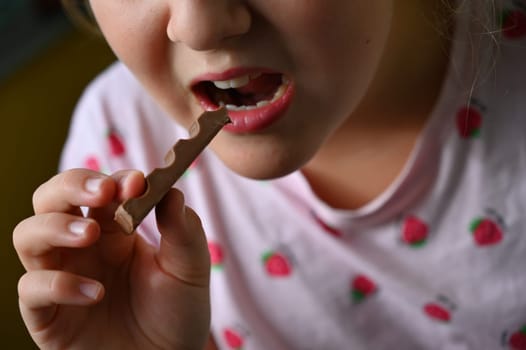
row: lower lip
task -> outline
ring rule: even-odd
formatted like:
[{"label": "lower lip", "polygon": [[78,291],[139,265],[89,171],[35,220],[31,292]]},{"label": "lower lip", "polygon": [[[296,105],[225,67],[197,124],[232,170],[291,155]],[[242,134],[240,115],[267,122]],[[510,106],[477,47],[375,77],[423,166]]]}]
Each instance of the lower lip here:
[{"label": "lower lip", "polygon": [[[228,114],[232,122],[227,125],[222,129],[233,133],[251,133],[260,131],[268,127],[279,119],[284,115],[291,103],[293,98],[295,89],[293,83],[289,82],[284,94],[280,98],[265,106],[248,110],[236,111],[228,110]],[[205,101],[200,101],[205,110],[214,110],[220,107],[216,105],[211,105]]]}]

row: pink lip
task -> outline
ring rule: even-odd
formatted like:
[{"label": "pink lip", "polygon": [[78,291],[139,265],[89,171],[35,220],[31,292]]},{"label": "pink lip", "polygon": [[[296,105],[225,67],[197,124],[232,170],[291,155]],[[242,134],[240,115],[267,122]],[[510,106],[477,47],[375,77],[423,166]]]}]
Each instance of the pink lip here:
[{"label": "pink lip", "polygon": [[[295,88],[292,81],[287,84],[285,92],[280,98],[265,106],[247,110],[235,111],[229,110],[228,113],[232,123],[226,125],[224,130],[234,133],[245,133],[256,132],[264,129],[278,120],[283,116],[290,105],[294,96]],[[201,76],[192,82],[192,86],[204,81],[219,80],[228,80],[243,75],[257,73],[275,73],[277,72],[267,69],[234,68],[221,73],[209,73]],[[201,96],[196,95],[199,102],[205,110],[215,110],[220,107],[208,99]]]}]

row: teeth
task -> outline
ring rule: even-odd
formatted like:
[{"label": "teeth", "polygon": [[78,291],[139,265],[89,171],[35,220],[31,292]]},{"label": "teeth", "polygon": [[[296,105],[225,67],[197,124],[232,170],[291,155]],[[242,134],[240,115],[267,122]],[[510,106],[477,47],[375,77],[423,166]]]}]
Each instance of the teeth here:
[{"label": "teeth", "polygon": [[275,101],[284,95],[287,88],[287,85],[282,84],[275,93],[273,97],[271,102],[273,102]]},{"label": "teeth", "polygon": [[[228,110],[235,111],[243,111],[252,110],[258,108],[264,107],[276,101],[284,95],[290,82],[289,79],[282,75],[282,83],[276,91],[273,96],[271,100],[264,100],[260,101],[255,105],[251,105],[247,106],[245,105],[239,106],[231,104],[226,104],[222,101],[218,102],[220,107],[224,107]],[[223,89],[235,88],[247,85],[250,79],[255,79],[262,74],[254,74],[249,76],[248,75],[240,77],[235,79],[222,81],[212,81],[217,88]]]},{"label": "teeth", "polygon": [[250,79],[249,75],[245,75],[234,79],[221,81],[212,81],[215,86],[220,89],[238,88],[246,85],[249,83]]},{"label": "teeth", "polygon": [[220,107],[224,107],[228,110],[233,111],[248,111],[267,106],[276,101],[284,95],[287,89],[287,85],[285,84],[279,87],[275,93],[271,100],[264,100],[260,101],[255,105],[248,105],[250,106],[245,105],[239,106],[231,104],[226,104],[226,106],[224,102],[219,102]]},{"label": "teeth", "polygon": [[268,105],[271,103],[268,101],[262,100],[264,101],[259,101],[256,105],[257,108],[263,107]]}]

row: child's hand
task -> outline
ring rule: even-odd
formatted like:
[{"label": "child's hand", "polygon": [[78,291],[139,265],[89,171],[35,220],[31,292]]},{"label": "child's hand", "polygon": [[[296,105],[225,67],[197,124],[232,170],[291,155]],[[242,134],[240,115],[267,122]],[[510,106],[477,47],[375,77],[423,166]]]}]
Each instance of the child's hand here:
[{"label": "child's hand", "polygon": [[[137,234],[126,236],[113,220],[114,211],[123,199],[140,195],[144,190],[145,181],[142,174],[135,171],[119,172],[110,177],[92,171],[75,169],[59,174],[38,188],[33,197],[35,215],[21,222],[14,230],[14,245],[27,272],[19,281],[20,308],[23,318],[32,337],[41,348],[96,349],[202,349],[209,337],[209,277],[210,265],[205,236],[198,216],[190,208],[185,208],[182,193],[173,189],[157,207],[157,219],[162,238],[159,251],[150,246]],[[83,217],[80,206],[90,207],[88,218]]]}]

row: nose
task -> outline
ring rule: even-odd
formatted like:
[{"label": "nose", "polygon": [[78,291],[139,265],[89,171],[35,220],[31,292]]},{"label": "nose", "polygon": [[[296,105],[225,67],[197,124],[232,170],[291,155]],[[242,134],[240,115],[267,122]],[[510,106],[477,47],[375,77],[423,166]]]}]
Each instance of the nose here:
[{"label": "nose", "polygon": [[182,43],[195,50],[212,50],[216,48],[226,39],[239,36],[249,31],[251,24],[251,13],[243,0],[176,0],[172,2],[170,19],[168,24],[167,33],[171,41]]}]

